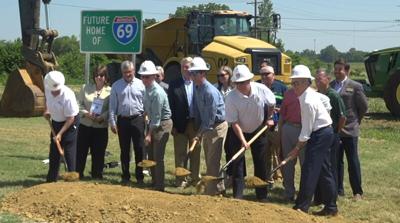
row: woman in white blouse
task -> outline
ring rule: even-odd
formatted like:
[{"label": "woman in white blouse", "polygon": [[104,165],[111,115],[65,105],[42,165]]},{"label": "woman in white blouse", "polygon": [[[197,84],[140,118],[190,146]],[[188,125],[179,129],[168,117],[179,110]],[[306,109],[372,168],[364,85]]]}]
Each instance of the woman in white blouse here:
[{"label": "woman in white blouse", "polygon": [[108,142],[108,117],[109,97],[111,89],[108,85],[108,74],[106,66],[98,66],[94,69],[93,76],[93,83],[82,86],[78,99],[80,107],[81,120],[81,124],[79,127],[77,149],[77,171],[80,175],[80,178],[83,178],[86,161],[89,149],[92,157],[91,177],[97,179],[102,179],[103,173],[105,152]]},{"label": "woman in white blouse", "polygon": [[232,69],[228,66],[222,66],[220,69],[218,74],[217,75],[218,81],[214,85],[221,93],[224,97],[233,89],[233,86],[231,81],[232,73]]}]

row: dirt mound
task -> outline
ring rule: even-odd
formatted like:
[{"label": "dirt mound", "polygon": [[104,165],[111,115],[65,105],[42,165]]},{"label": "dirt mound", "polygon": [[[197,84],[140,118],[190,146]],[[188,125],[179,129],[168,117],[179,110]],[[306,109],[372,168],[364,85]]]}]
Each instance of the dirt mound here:
[{"label": "dirt mound", "polygon": [[267,204],[226,198],[197,195],[179,195],[140,189],[124,186],[99,184],[79,182],[69,183],[59,183],[43,184],[19,191],[4,198],[1,204],[1,210],[17,214],[40,221],[53,222],[291,222],[340,222],[344,219],[338,217],[329,219],[316,217],[295,211],[291,209],[273,204]]}]

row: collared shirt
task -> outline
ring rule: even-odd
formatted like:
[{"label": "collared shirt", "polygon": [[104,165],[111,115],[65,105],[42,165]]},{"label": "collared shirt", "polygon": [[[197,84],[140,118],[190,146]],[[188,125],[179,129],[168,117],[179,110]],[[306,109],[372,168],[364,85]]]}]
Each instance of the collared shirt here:
[{"label": "collared shirt", "polygon": [[258,83],[254,82],[250,82],[251,88],[251,92],[249,96],[242,94],[239,90],[235,89],[228,94],[226,98],[226,120],[230,123],[238,123],[244,133],[252,133],[263,123],[264,119],[265,112],[266,106],[270,107],[274,106],[276,102],[275,97],[271,90],[263,84]]},{"label": "collared shirt", "polygon": [[345,76],[345,78],[341,81],[335,80],[334,90],[337,92],[340,92],[342,88],[344,83],[347,79],[347,76]]},{"label": "collared shirt", "polygon": [[45,91],[46,103],[46,105],[48,110],[51,116],[52,120],[56,121],[57,122],[65,122],[68,117],[72,117],[76,116],[79,112],[79,107],[76,100],[74,92],[69,88],[66,86],[62,86],[61,91],[60,89],[60,94],[55,97],[50,93],[52,92],[46,89]]},{"label": "collared shirt", "polygon": [[194,118],[193,101],[193,93],[194,85],[192,80],[185,80],[185,78],[183,77],[181,78],[184,80],[184,84],[187,97],[187,99],[189,107],[189,116],[192,118]]},{"label": "collared shirt", "polygon": [[214,83],[214,87],[216,87],[220,92],[223,96],[225,98],[230,91],[234,89],[233,88],[232,86],[228,86],[227,90],[226,88],[225,90],[221,84],[220,86],[218,82],[216,83]]},{"label": "collared shirt", "polygon": [[194,98],[195,104],[194,110],[195,112],[195,119],[200,122],[200,127],[199,132],[202,133],[207,130],[213,129],[215,123],[219,123],[225,121],[225,107],[222,95],[211,83],[206,80],[202,84],[196,87],[194,94],[195,100]]},{"label": "collared shirt", "polygon": [[112,88],[108,86],[104,86],[100,91],[96,91],[96,84],[90,84],[88,85],[83,85],[80,92],[78,97],[78,101],[80,106],[80,113],[82,114],[90,112],[93,108],[93,103],[95,100],[95,106],[97,101],[101,103],[97,106],[101,106],[101,113],[96,115],[103,117],[105,121],[101,123],[95,122],[91,119],[83,116],[80,120],[80,123],[84,125],[89,127],[100,128],[107,128],[108,126],[109,102],[109,96]]},{"label": "collared shirt", "polygon": [[164,89],[158,84],[155,81],[152,86],[146,87],[144,99],[144,111],[146,112],[149,117],[149,121],[150,121],[149,125],[151,129],[153,129],[159,127],[162,120],[167,120],[171,118],[171,111],[169,105],[167,94],[166,94]]},{"label": "collared shirt", "polygon": [[322,100],[315,100],[321,98],[319,93],[312,89],[313,88],[308,87],[299,97],[301,113],[301,120],[302,128],[298,140],[302,142],[308,141],[310,139],[311,133],[329,125],[332,124],[332,120],[327,110],[323,104]]},{"label": "collared shirt", "polygon": [[330,111],[330,115],[332,119],[332,126],[335,133],[339,132],[338,131],[338,122],[341,117],[346,117],[346,111],[345,106],[343,100],[340,96],[335,90],[330,87],[329,87],[326,93],[324,94],[328,96],[330,100],[330,104],[332,105],[332,110]]},{"label": "collared shirt", "polygon": [[283,101],[281,105],[280,112],[281,117],[284,121],[296,124],[301,124],[301,120],[300,103],[298,98],[294,91],[294,89],[289,89],[289,90],[285,92]]},{"label": "collared shirt", "polygon": [[144,113],[143,104],[143,100],[145,88],[141,80],[135,77],[130,83],[126,82],[122,77],[121,79],[115,82],[112,86],[110,97],[109,113],[110,117],[110,125],[115,127],[116,123],[116,115],[129,116],[140,115]]}]

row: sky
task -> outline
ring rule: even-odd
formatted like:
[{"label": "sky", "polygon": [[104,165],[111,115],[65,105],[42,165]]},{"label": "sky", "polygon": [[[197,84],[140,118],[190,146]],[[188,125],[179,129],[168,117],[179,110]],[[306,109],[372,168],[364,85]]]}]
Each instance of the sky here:
[{"label": "sky", "polygon": [[[281,28],[276,35],[283,40],[286,50],[299,51],[306,49],[319,51],[329,45],[334,45],[339,51],[344,52],[352,48],[369,52],[374,50],[391,47],[400,46],[400,0],[382,0],[378,1],[346,0],[323,1],[319,0],[272,0],[274,12],[281,14]],[[211,2],[228,5],[231,9],[245,11],[254,15],[254,5],[248,3],[255,0],[217,0],[211,1],[191,0],[51,0],[49,7],[50,28],[57,29],[61,36],[79,35],[80,29],[80,10],[103,10],[134,9],[143,11],[143,18],[154,18],[159,21],[167,18],[170,13],[174,13],[177,7],[204,4]],[[18,0],[1,0],[0,15],[0,40],[13,40],[21,36],[18,4]],[[44,9],[42,5],[41,18],[41,27],[45,27]]]}]

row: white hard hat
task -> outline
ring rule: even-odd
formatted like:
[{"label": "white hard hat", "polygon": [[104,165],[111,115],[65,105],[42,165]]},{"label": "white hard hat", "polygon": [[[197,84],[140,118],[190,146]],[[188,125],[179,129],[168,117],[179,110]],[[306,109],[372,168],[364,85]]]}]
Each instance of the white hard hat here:
[{"label": "white hard hat", "polygon": [[191,63],[191,67],[187,70],[192,71],[208,71],[209,69],[209,65],[205,62],[203,58],[199,57],[194,57]]},{"label": "white hard hat", "polygon": [[250,72],[249,68],[245,65],[241,64],[236,66],[233,71],[233,75],[231,79],[232,82],[241,82],[252,79],[254,76],[254,74]]},{"label": "white hard hat", "polygon": [[293,68],[292,73],[293,74],[289,77],[292,79],[299,78],[309,78],[310,80],[314,80],[314,77],[312,76],[310,71],[308,67],[304,65],[297,65]]},{"label": "white hard hat", "polygon": [[56,91],[60,90],[65,83],[65,79],[63,74],[61,72],[57,71],[49,71],[51,72],[47,73],[44,79],[45,88],[51,91]]},{"label": "white hard hat", "polygon": [[149,60],[147,60],[142,63],[138,72],[138,74],[143,75],[154,75],[158,74],[158,72],[153,62]]}]

